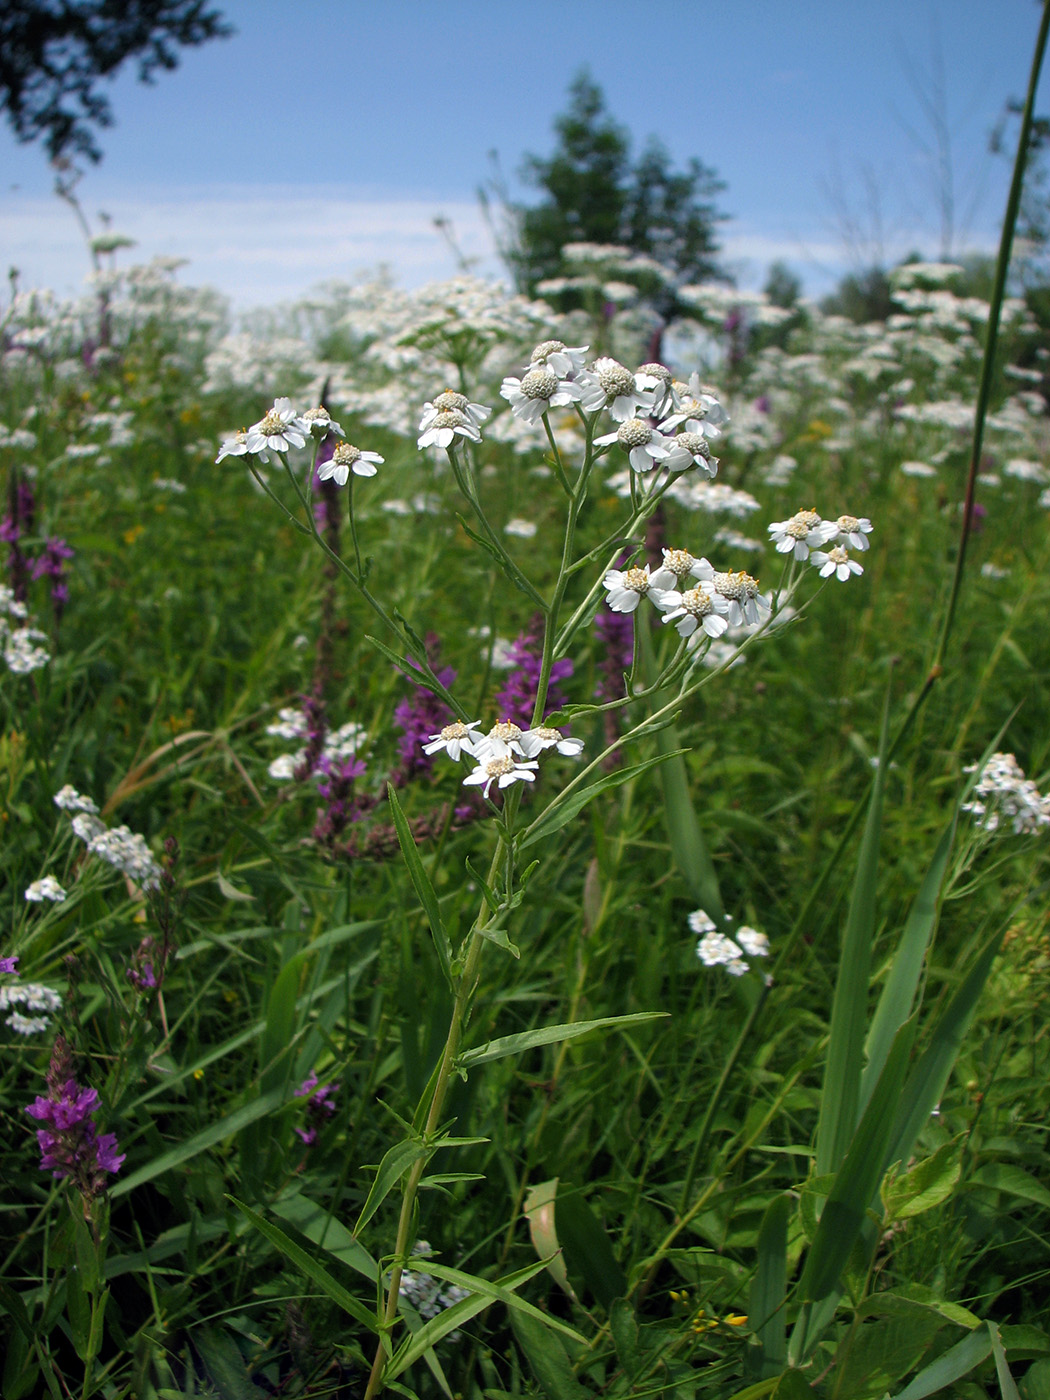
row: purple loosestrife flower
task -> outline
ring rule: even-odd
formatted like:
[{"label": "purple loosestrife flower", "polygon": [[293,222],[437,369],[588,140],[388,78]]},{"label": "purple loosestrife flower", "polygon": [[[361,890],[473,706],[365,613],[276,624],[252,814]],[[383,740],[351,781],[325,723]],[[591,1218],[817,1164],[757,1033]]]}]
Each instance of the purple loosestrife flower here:
[{"label": "purple loosestrife flower", "polygon": [[66,561],[74,557],[74,550],[60,537],[49,537],[42,553],[32,563],[31,573],[34,580],[44,577],[52,579],[51,597],[56,623],[60,621],[69,595],[68,593]]},{"label": "purple loosestrife flower", "polygon": [[51,1172],[56,1179],[69,1178],[87,1202],[101,1195],[106,1190],[105,1175],[116,1173],[126,1158],[119,1151],[115,1133],[99,1134],[92,1116],[100,1104],[97,1089],[80,1087],[72,1073],[72,1058],[67,1042],[59,1035],[55,1043],[47,1076],[48,1095],[37,1097],[24,1111],[43,1125],[36,1131],[41,1154],[40,1170]]},{"label": "purple loosestrife flower", "polygon": [[355,800],[354,781],[367,771],[364,762],[352,756],[344,759],[324,757],[318,762],[318,770],[325,778],[318,786],[318,792],[328,805],[318,810],[317,818],[312,837],[332,855],[336,855],[336,843],[349,824],[360,819],[363,809],[361,802]]},{"label": "purple loosestrife flower", "polygon": [[312,1072],[294,1092],[295,1097],[307,1097],[305,1127],[298,1127],[294,1130],[306,1146],[310,1146],[316,1141],[319,1131],[336,1111],[335,1098],[336,1086],[330,1083],[317,1089],[318,1081],[317,1075]]},{"label": "purple loosestrife flower", "polygon": [[17,964],[19,960],[18,955],[10,956],[0,957],[0,974],[4,974],[18,976]]},{"label": "purple loosestrife flower", "polygon": [[[494,702],[499,718],[517,724],[523,731],[531,727],[541,671],[543,623],[542,617],[537,613],[527,627],[512,643],[508,655],[508,679],[496,696]],[[551,670],[543,718],[562,708],[566,699],[556,683],[572,675],[574,668],[572,660],[565,658],[554,663]]]}]

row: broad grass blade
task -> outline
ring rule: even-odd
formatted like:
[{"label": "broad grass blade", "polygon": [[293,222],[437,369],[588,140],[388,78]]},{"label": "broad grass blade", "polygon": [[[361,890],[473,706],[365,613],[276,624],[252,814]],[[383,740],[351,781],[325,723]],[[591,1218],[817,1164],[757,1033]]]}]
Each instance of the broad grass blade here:
[{"label": "broad grass blade", "polygon": [[981,1329],[964,1338],[919,1372],[908,1385],[894,1396],[892,1400],[922,1400],[943,1390],[968,1373],[985,1360],[993,1349],[987,1330]]},{"label": "broad grass blade", "polygon": [[784,1368],[787,1358],[786,1319],[785,1305],[787,1286],[787,1228],[793,1205],[791,1196],[785,1193],[774,1198],[765,1211],[757,1240],[757,1267],[750,1294],[748,1311],[750,1322],[762,1350],[758,1363],[760,1375],[765,1378],[779,1374]]},{"label": "broad grass blade", "polygon": [[847,917],[833,1002],[827,1060],[816,1139],[816,1172],[818,1176],[837,1171],[845,1158],[857,1124],[875,920],[875,904],[888,738],[889,696],[888,689],[882,719],[877,771],[872,788]]},{"label": "broad grass blade", "polygon": [[525,1315],[513,1313],[510,1320],[516,1339],[524,1354],[546,1400],[586,1400],[587,1393],[574,1376],[569,1358],[562,1343],[543,1323]]}]

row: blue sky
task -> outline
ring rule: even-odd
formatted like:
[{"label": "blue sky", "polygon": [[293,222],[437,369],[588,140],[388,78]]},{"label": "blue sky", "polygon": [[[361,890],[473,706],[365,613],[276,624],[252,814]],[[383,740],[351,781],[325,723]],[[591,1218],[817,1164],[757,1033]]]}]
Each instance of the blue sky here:
[{"label": "blue sky", "polygon": [[[497,276],[500,269],[474,195],[494,148],[513,186],[523,152],[546,153],[572,77],[584,63],[639,146],[656,134],[679,165],[695,154],[725,179],[724,257],[746,285],[758,285],[771,258],[787,259],[812,291],[821,291],[854,260],[918,249],[936,256],[941,242],[934,131],[923,101],[940,108],[950,139],[955,209],[952,251],[992,248],[1009,178],[1005,162],[988,156],[988,136],[1009,97],[1023,95],[1040,12],[1033,0],[683,0],[443,0],[216,0],[238,34],[184,53],[179,69],[144,88],[128,73],[109,86],[116,124],[102,135],[104,162],[88,170],[79,189],[87,213],[107,210],[118,229],[137,240],[136,258],[164,252],[189,259],[182,280],[216,284],[241,307],[289,299],[327,277],[351,277],[386,260],[407,285],[454,272],[454,259],[431,222],[445,214],[480,271]],[[87,269],[72,215],[51,194],[52,178],[40,145],[19,147],[5,125],[0,132],[0,257],[22,269],[22,282],[75,291]]]}]

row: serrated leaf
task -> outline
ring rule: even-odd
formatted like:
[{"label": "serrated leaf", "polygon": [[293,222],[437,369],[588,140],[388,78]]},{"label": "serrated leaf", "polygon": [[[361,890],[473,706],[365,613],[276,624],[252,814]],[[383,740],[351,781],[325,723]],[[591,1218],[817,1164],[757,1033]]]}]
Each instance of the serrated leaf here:
[{"label": "serrated leaf", "polygon": [[911,1218],[947,1200],[953,1192],[961,1174],[960,1145],[954,1140],[943,1144],[932,1156],[921,1161],[899,1176],[885,1183],[882,1194],[888,1220],[893,1221]]}]

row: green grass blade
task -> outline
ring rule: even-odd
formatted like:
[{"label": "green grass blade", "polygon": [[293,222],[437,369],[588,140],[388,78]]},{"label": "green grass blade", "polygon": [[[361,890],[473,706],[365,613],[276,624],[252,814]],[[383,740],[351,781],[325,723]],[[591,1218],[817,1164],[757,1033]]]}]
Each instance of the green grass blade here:
[{"label": "green grass blade", "polygon": [[395,828],[404,859],[414,888],[427,917],[443,975],[449,988],[453,988],[451,965],[451,943],[441,915],[437,896],[417,850],[410,826],[401,808],[392,784],[388,783],[387,790]]},{"label": "green grass blade", "polygon": [[957,809],[941,837],[908,917],[873,1019],[865,1047],[867,1063],[862,1076],[860,1102],[863,1110],[880,1075],[894,1037],[912,1011],[927,952],[937,924],[940,894],[954,842],[958,813]]},{"label": "green grass blade", "polygon": [[785,1303],[787,1288],[787,1229],[793,1206],[792,1197],[784,1193],[774,1198],[765,1211],[757,1240],[757,1267],[750,1294],[748,1312],[750,1323],[761,1349],[758,1365],[762,1378],[778,1375],[785,1368],[787,1358],[786,1321]]},{"label": "green grass blade", "polygon": [[242,1212],[254,1227],[258,1230],[310,1280],[352,1317],[373,1332],[379,1332],[377,1316],[355,1298],[322,1266],[280,1229],[233,1196],[227,1196],[229,1200]]},{"label": "green grass blade", "polygon": [[1020,1400],[1020,1395],[1009,1368],[998,1329],[990,1319],[986,1324],[990,1338],[1002,1400]]},{"label": "green grass blade", "polygon": [[985,1360],[993,1349],[987,1330],[981,1329],[965,1337],[918,1373],[908,1385],[894,1396],[892,1400],[922,1400],[945,1389],[964,1376]]},{"label": "green grass blade", "polygon": [[512,1313],[510,1319],[515,1338],[526,1358],[545,1400],[586,1400],[587,1394],[574,1375],[569,1358],[559,1338],[552,1333],[544,1323],[518,1313]]},{"label": "green grass blade", "polygon": [[844,933],[832,1009],[827,1060],[816,1139],[816,1175],[836,1172],[845,1158],[857,1124],[875,919],[875,904],[888,739],[889,692],[887,688],[879,747],[879,760],[872,789]]},{"label": "green grass blade", "polygon": [[463,1052],[457,1059],[457,1068],[464,1069],[520,1053],[538,1046],[571,1040],[595,1031],[613,1028],[623,1029],[667,1016],[664,1012],[649,1012],[610,1017],[540,1028],[495,1039],[477,1048]]}]

